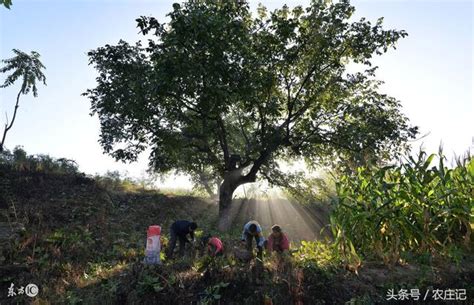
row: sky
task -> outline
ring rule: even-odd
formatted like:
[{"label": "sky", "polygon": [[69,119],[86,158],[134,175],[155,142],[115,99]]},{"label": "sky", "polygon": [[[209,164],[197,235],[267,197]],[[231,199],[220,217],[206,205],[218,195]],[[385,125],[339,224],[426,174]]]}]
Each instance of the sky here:
[{"label": "sky", "polygon": [[[0,6],[0,59],[11,58],[13,48],[28,52],[33,50],[41,53],[41,60],[46,67],[47,87],[39,86],[39,97],[22,96],[17,120],[7,136],[6,147],[11,149],[20,144],[29,154],[48,154],[57,158],[75,159],[81,171],[90,174],[116,170],[137,178],[142,177],[147,167],[147,156],[142,156],[137,163],[129,164],[118,163],[103,153],[98,141],[100,132],[98,118],[89,116],[90,102],[80,94],[95,86],[96,71],[88,63],[86,52],[106,44],[115,44],[121,39],[132,43],[140,39],[135,19],[142,15],[155,17],[163,22],[175,1],[153,0],[14,0],[10,11]],[[377,78],[386,82],[381,91],[400,99],[404,112],[426,137],[412,144],[416,147],[422,144],[429,152],[436,152],[441,142],[448,157],[465,153],[470,148],[474,152],[473,45],[473,1],[374,0],[370,1],[351,1],[356,8],[355,19],[363,17],[374,21],[383,15],[385,28],[405,29],[410,36],[398,42],[397,49],[373,60],[379,67]],[[0,89],[0,126],[4,125],[5,112],[12,113],[18,86]],[[271,10],[283,6],[307,5],[309,1],[262,1],[249,1],[253,9],[260,2]],[[162,182],[164,186],[190,186],[185,177],[172,177]]]}]

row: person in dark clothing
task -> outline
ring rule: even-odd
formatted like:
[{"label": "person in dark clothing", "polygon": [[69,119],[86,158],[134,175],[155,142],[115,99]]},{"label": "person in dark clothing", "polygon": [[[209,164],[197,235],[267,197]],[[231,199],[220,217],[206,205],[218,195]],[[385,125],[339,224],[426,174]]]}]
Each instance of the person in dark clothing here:
[{"label": "person in dark clothing", "polygon": [[[179,240],[179,252],[180,256],[184,256],[185,244],[188,243],[194,242],[194,232],[198,226],[195,222],[191,222],[184,220],[178,220],[173,223],[170,228],[170,239],[168,248],[166,253],[168,258],[170,258],[173,256],[173,252],[176,245],[177,240]],[[191,242],[187,237],[188,233],[191,236]]]}]

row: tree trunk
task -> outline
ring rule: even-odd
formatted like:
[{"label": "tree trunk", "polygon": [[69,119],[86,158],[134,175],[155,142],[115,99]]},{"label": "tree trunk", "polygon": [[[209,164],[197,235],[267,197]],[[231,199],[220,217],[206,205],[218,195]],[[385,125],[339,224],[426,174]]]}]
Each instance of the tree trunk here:
[{"label": "tree trunk", "polygon": [[4,148],[5,139],[8,132],[12,127],[13,123],[15,122],[17,111],[19,107],[19,98],[21,94],[21,89],[18,93],[16,100],[16,102],[13,115],[12,120],[9,124],[8,121],[8,117],[5,126],[5,127],[2,138],[0,144],[0,152],[3,152]]},{"label": "tree trunk", "polygon": [[254,163],[249,172],[244,177],[242,174],[244,167],[239,167],[225,173],[223,181],[219,188],[219,222],[218,229],[221,231],[227,231],[230,227],[234,219],[238,213],[238,209],[233,208],[232,201],[234,191],[241,185],[248,183],[252,183],[256,181],[256,175],[262,164],[267,160],[270,155],[270,151],[266,150]]},{"label": "tree trunk", "polygon": [[228,230],[231,226],[235,215],[232,215],[232,204],[233,194],[236,188],[229,180],[231,179],[224,179],[219,189],[219,222],[218,229],[223,232]]}]

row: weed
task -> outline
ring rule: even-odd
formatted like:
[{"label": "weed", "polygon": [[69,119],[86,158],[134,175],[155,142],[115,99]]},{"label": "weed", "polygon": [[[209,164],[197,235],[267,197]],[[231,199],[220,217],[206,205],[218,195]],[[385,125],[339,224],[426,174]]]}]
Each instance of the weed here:
[{"label": "weed", "polygon": [[220,282],[216,284],[207,288],[206,288],[204,292],[200,294],[201,299],[199,304],[202,305],[208,305],[213,304],[217,301],[221,299],[222,295],[222,294],[221,290],[229,286],[229,283]]}]

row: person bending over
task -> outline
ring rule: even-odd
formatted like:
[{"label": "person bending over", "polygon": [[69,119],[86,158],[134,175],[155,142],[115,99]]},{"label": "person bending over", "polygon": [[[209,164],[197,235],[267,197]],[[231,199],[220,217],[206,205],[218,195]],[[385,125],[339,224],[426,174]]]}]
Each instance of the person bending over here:
[{"label": "person bending over", "polygon": [[268,236],[267,243],[267,249],[270,253],[274,251],[280,253],[287,252],[289,249],[289,241],[287,235],[284,233],[279,225],[275,225],[270,229],[272,229],[272,233]]},{"label": "person bending over", "polygon": [[202,238],[202,244],[203,246],[207,246],[207,252],[211,257],[222,256],[223,254],[223,244],[221,240],[217,237],[211,237],[211,235],[208,235]]},{"label": "person bending over", "polygon": [[[198,227],[195,222],[191,222],[184,220],[179,220],[174,222],[171,226],[170,231],[170,239],[167,253],[167,257],[170,258],[173,256],[173,252],[176,245],[177,240],[179,240],[179,255],[183,257],[185,249],[185,244],[188,243],[194,242],[194,232]],[[192,241],[187,238],[188,233]]]},{"label": "person bending over", "polygon": [[257,254],[258,258],[262,259],[262,253],[265,239],[264,238],[262,234],[262,228],[258,222],[254,220],[252,220],[245,224],[244,227],[241,240],[245,245],[248,251],[252,251],[252,240],[255,239],[256,243],[257,250]]}]

